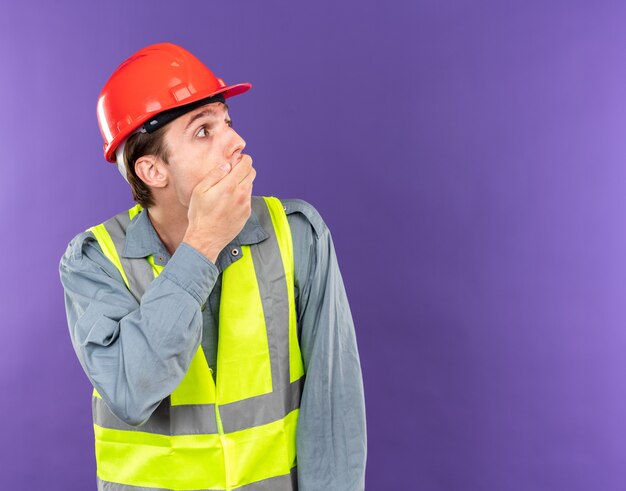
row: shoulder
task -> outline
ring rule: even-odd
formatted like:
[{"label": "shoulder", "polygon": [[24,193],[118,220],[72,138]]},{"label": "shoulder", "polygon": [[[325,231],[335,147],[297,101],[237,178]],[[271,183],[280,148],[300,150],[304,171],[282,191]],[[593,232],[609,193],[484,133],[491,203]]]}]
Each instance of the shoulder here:
[{"label": "shoulder", "polygon": [[301,199],[281,199],[280,200],[285,210],[290,225],[296,225],[303,222],[309,225],[313,230],[317,238],[319,238],[329,230],[327,226],[317,209],[310,203]]},{"label": "shoulder", "polygon": [[[69,243],[63,256],[60,262],[75,261],[79,261],[83,258],[85,254],[90,255],[94,252],[99,255],[104,256],[95,235],[91,230],[94,227],[89,227],[88,229],[75,235],[73,239]],[[138,208],[138,204],[130,210],[126,209],[111,217],[97,225],[106,225],[110,222],[116,220],[129,216],[129,211],[132,211]]]},{"label": "shoulder", "polygon": [[115,280],[117,285],[124,287],[124,280],[115,265],[107,259],[93,233],[89,231],[85,231],[76,235],[69,243],[59,262],[59,276],[66,293],[74,298],[83,297],[87,291],[104,291],[105,285],[111,285],[110,279]]},{"label": "shoulder", "polygon": [[105,256],[94,234],[89,229],[75,235],[68,244],[64,253],[59,262],[59,269],[62,280],[76,276],[81,276],[95,274],[99,274],[104,271],[108,276],[115,277],[119,276],[117,269]]},{"label": "shoulder", "polygon": [[91,231],[87,230],[77,234],[69,243],[64,254],[61,259],[61,262],[80,261],[83,257],[85,249],[91,246],[98,247],[96,239]]}]

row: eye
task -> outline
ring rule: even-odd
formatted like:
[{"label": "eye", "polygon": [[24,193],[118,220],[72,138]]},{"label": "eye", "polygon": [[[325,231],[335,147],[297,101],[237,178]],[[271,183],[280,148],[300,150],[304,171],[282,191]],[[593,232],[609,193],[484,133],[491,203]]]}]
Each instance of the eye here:
[{"label": "eye", "polygon": [[233,125],[233,124],[232,120],[228,119],[227,121],[226,119],[226,124],[230,127],[234,126]]},{"label": "eye", "polygon": [[204,125],[203,125],[196,134],[197,137],[203,138],[207,136],[208,136],[208,130],[206,126]]}]

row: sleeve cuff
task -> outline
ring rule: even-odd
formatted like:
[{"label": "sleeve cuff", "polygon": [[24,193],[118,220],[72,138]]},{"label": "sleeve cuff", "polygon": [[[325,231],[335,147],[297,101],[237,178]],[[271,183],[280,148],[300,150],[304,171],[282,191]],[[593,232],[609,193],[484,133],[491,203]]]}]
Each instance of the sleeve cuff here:
[{"label": "sleeve cuff", "polygon": [[215,284],[219,271],[218,267],[196,249],[188,244],[183,242],[179,246],[163,270],[161,274],[188,292],[202,305],[207,301],[209,295]]}]

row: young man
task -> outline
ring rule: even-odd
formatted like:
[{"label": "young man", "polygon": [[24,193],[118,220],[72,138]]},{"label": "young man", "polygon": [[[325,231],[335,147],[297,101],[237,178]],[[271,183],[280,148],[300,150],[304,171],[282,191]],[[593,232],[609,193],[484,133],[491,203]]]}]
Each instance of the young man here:
[{"label": "young man", "polygon": [[352,319],[329,231],[318,212],[308,202],[251,196],[255,172],[241,136],[233,129],[225,99],[248,91],[251,84],[227,85],[185,49],[167,42],[139,50],[117,68],[101,92],[97,110],[106,159],[116,163],[131,187],[138,205],[74,237],[60,263],[70,335],[78,358],[94,389],[92,400],[98,489],[105,490],[359,490],[363,489],[366,452],[365,414],[360,366]]}]

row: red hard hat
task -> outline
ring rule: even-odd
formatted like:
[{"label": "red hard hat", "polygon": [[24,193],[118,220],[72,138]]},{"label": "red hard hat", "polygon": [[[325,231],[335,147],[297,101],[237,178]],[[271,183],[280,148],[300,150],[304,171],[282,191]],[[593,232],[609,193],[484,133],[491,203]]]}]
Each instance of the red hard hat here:
[{"label": "red hard hat", "polygon": [[143,48],[131,56],[120,65],[111,76],[101,91],[97,106],[97,114],[100,130],[104,140],[104,157],[110,162],[115,162],[115,150],[126,138],[156,114],[219,94],[226,98],[243,93],[251,88],[250,82],[227,86],[223,80],[217,77],[201,62],[193,55],[183,48],[171,43],[160,43]]}]

